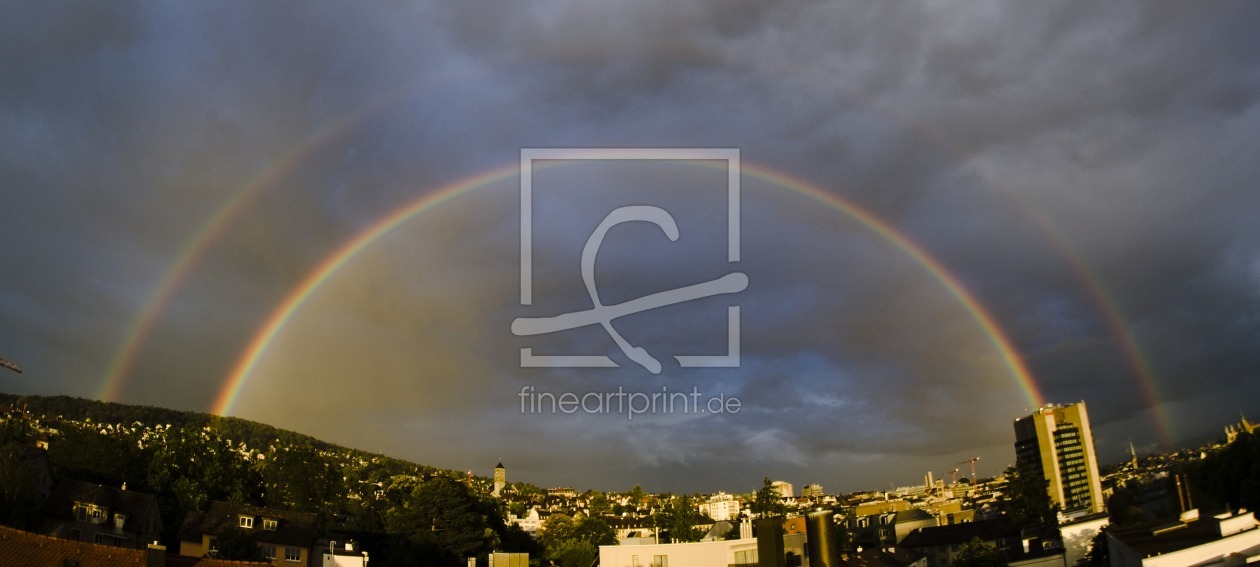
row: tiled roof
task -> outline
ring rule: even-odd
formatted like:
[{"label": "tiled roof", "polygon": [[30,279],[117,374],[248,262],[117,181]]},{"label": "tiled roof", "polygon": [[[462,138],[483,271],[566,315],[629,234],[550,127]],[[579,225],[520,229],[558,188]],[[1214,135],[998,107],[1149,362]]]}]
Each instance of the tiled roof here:
[{"label": "tiled roof", "polygon": [[[50,537],[0,526],[0,567],[63,567],[70,564],[79,567],[145,567],[148,551],[94,544]],[[168,554],[164,556],[167,567],[256,567],[270,563],[245,562],[198,558],[185,558]]]},{"label": "tiled roof", "polygon": [[156,497],[152,494],[118,489],[85,482],[70,480],[62,480],[51,493],[44,507],[44,514],[73,520],[73,506],[76,501],[94,504],[107,508],[112,512],[121,512],[133,518],[138,518],[158,510]]},{"label": "tiled roof", "polygon": [[[254,517],[254,527],[247,530],[258,543],[262,543],[297,546],[311,548],[315,538],[315,514],[216,501],[206,513],[189,513],[179,531],[180,541],[200,541],[202,534],[218,534],[228,527],[238,527],[238,518],[243,515]],[[277,530],[263,530],[263,518],[272,518],[278,520]]]}]

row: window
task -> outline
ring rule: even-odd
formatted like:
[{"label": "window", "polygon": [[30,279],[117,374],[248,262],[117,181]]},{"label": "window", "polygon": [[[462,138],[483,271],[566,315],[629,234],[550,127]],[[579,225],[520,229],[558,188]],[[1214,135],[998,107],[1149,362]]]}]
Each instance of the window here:
[{"label": "window", "polygon": [[278,527],[278,520],[274,518],[263,518],[263,529],[269,531],[276,531]]},{"label": "window", "polygon": [[261,553],[263,557],[269,560],[274,560],[276,557],[276,546],[268,544],[259,544],[259,548]]},{"label": "window", "polygon": [[641,565],[639,561],[639,557],[637,555],[633,555],[632,557],[632,561],[631,563],[632,567],[641,567]]},{"label": "window", "polygon": [[254,519],[252,516],[240,515],[239,520],[238,526],[242,528],[252,529],[254,525]]},{"label": "window", "polygon": [[652,567],[668,567],[668,555],[653,555]]},{"label": "window", "polygon": [[294,547],[285,547],[285,560],[288,561],[296,562],[301,560],[301,549]]},{"label": "window", "polygon": [[758,551],[754,548],[753,550],[737,551],[734,554],[734,563],[738,565],[756,565],[759,561]]},{"label": "window", "polygon": [[212,537],[208,539],[208,544],[207,548],[208,552],[213,553],[218,553],[218,545],[217,538]]}]

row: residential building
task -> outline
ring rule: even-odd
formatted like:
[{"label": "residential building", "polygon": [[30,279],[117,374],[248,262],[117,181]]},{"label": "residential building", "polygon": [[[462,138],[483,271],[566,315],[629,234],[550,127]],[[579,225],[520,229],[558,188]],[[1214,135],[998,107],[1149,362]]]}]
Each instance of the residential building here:
[{"label": "residential building", "polygon": [[962,546],[973,539],[978,539],[1001,550],[1015,550],[1021,548],[1021,534],[1019,530],[1003,520],[989,520],[941,526],[921,528],[910,533],[899,543],[898,548],[903,548],[926,556],[928,567],[947,567],[951,565],[954,557]]},{"label": "residential building", "polygon": [[64,567],[70,565],[86,567],[262,567],[267,563],[222,560],[218,559],[182,557],[169,554],[161,545],[147,544],[145,549],[130,549],[78,541],[71,541],[0,526],[0,567]]},{"label": "residential building", "polygon": [[599,566],[604,567],[637,567],[740,566],[754,566],[758,564],[757,539],[738,539],[732,540],[707,542],[660,544],[599,546]]},{"label": "residential building", "polygon": [[344,542],[321,540],[316,543],[321,561],[318,567],[367,567],[370,558],[368,553],[360,549],[355,541]]},{"label": "residential building", "polygon": [[741,501],[737,497],[723,492],[719,492],[698,505],[699,512],[707,516],[715,521],[730,521],[738,519],[741,509]]},{"label": "residential building", "polygon": [[1241,509],[1237,514],[1228,512],[1201,518],[1197,510],[1191,510],[1177,518],[1165,519],[1108,531],[1108,549],[1112,567],[1165,567],[1191,565],[1249,565],[1260,561],[1260,524],[1254,514]]},{"label": "residential building", "polygon": [[1019,470],[1040,475],[1041,479],[1048,481],[1048,491],[1052,502],[1059,505],[1064,515],[1071,518],[1104,512],[1105,508],[1091,430],[1084,401],[1072,404],[1047,405],[1035,411],[1032,415],[1016,420],[1014,426],[1016,437],[1016,463]]},{"label": "residential building", "polygon": [[937,518],[926,511],[916,508],[850,518],[846,523],[852,538],[854,546],[866,549],[876,549],[896,546],[911,533],[917,529],[936,526],[938,522]]},{"label": "residential building", "polygon": [[239,528],[249,533],[262,550],[264,556],[276,567],[288,567],[309,565],[315,539],[315,514],[215,501],[205,513],[195,512],[189,513],[179,531],[180,555],[197,557],[202,556],[213,556],[217,551],[217,536],[229,527]]},{"label": "residential building", "polygon": [[509,512],[508,517],[508,524],[515,524],[531,536],[536,536],[542,525],[541,516],[536,508],[530,508],[524,517],[519,517]]},{"label": "residential building", "polygon": [[72,480],[62,480],[51,492],[42,511],[40,533],[71,540],[144,550],[148,544],[158,541],[163,527],[156,497],[149,494]]}]

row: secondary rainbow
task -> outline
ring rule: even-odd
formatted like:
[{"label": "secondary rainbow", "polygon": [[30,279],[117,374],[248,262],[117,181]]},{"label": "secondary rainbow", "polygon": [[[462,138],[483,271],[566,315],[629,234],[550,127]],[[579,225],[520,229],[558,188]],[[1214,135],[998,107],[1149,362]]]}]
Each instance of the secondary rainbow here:
[{"label": "secondary rainbow", "polygon": [[[330,254],[298,283],[258,329],[229,373],[209,411],[219,415],[230,415],[254,369],[270,345],[297,311],[335,274],[360,252],[402,224],[422,213],[465,192],[519,175],[519,164],[514,163],[481,173],[423,195],[403,205],[381,218]],[[1035,407],[1044,404],[1044,398],[1023,360],[995,319],[968,290],[963,283],[940,262],[889,223],[851,201],[830,193],[811,183],[764,167],[744,162],[740,172],[794,191],[828,206],[861,224],[907,255],[945,288],[977,323],[996,350],[1029,403]]]},{"label": "secondary rainbow", "polygon": [[397,102],[411,91],[400,89],[364,105],[354,112],[334,122],[303,143],[294,148],[268,168],[242,186],[225,202],[221,205],[179,251],[175,260],[163,274],[150,298],[128,329],[120,349],[111,362],[96,397],[105,401],[116,401],[133,367],[141,346],[150,335],[158,319],[208,249],[224,234],[226,229],[262,192],[280,182],[317,150],[343,138],[366,120],[378,114],[380,110]]}]

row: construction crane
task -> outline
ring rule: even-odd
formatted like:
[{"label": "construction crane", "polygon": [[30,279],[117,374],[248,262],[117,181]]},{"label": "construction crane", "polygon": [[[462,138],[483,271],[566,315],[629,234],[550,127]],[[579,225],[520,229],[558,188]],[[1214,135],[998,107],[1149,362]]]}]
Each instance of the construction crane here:
[{"label": "construction crane", "polygon": [[960,469],[956,468],[961,465],[970,464],[972,484],[974,487],[977,479],[975,467],[975,462],[981,459],[978,457],[972,456],[967,460],[958,462],[953,465],[954,469],[953,472],[955,473]]},{"label": "construction crane", "polygon": [[22,371],[21,367],[17,364],[7,360],[0,358],[0,366],[7,368],[16,372],[21,373]]}]

